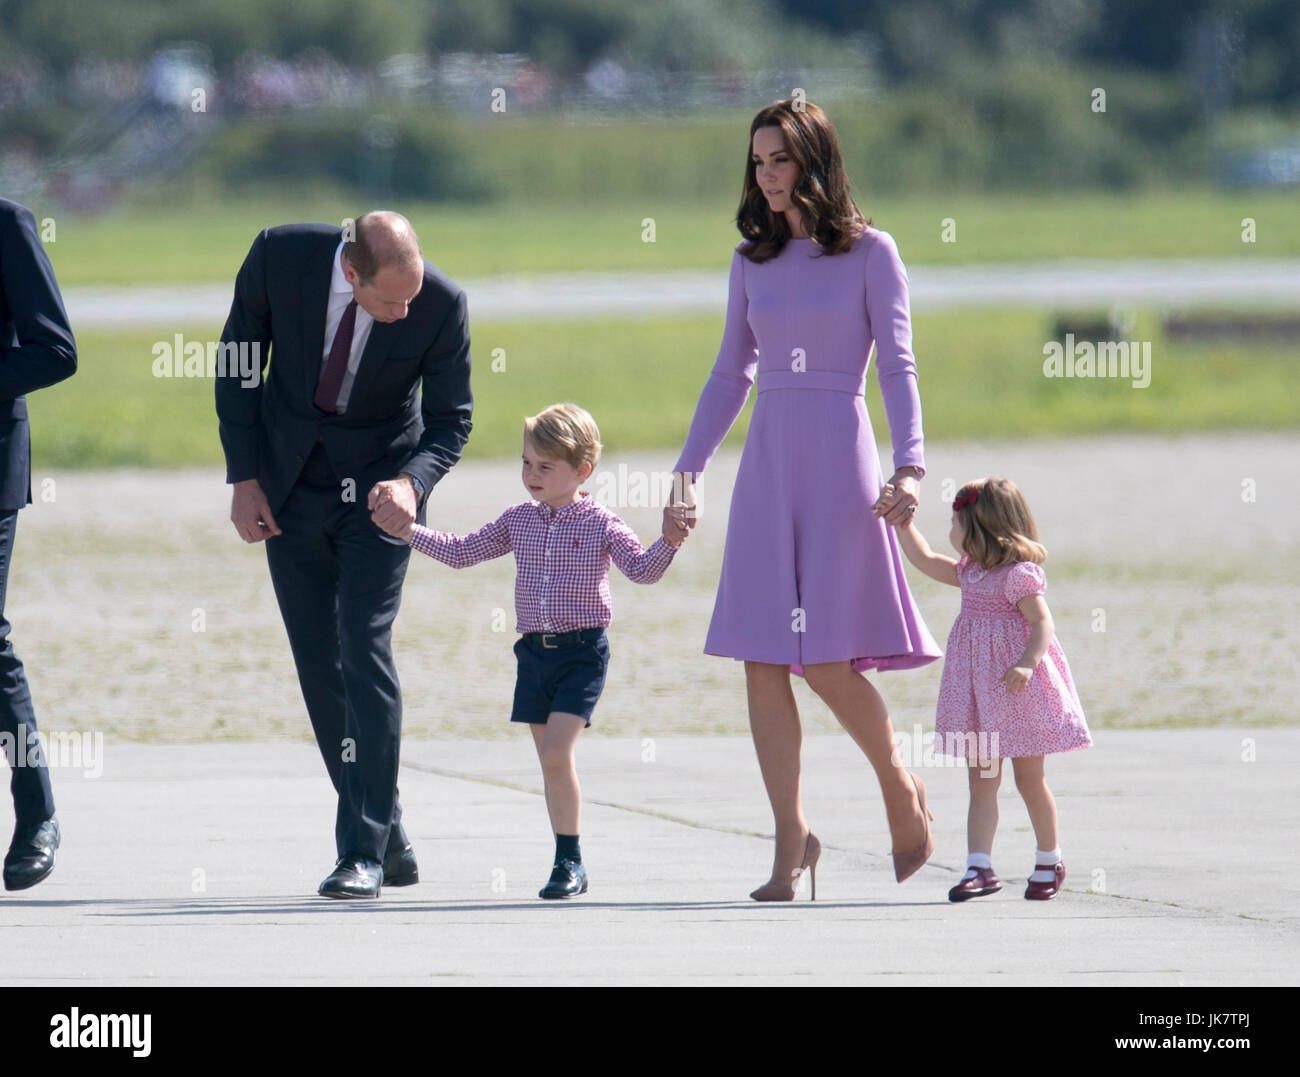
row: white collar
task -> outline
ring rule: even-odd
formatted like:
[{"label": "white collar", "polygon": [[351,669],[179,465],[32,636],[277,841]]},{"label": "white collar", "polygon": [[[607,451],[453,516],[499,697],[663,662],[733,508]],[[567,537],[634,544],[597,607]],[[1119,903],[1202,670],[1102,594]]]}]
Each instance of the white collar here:
[{"label": "white collar", "polygon": [[345,242],[341,240],[336,251],[333,261],[333,268],[331,278],[331,291],[335,293],[352,293],[352,286],[347,280],[342,267],[342,254]]}]

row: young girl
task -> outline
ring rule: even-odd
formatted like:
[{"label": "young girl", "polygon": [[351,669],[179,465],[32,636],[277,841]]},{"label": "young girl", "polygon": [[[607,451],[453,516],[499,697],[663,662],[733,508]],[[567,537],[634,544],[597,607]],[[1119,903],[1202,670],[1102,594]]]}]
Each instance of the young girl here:
[{"label": "young girl", "polygon": [[684,504],[676,503],[664,509],[662,535],[646,550],[624,521],[578,488],[591,474],[602,450],[598,430],[590,414],[573,404],[558,404],[525,421],[522,478],[532,498],[510,507],[496,520],[471,535],[459,536],[415,525],[393,533],[419,551],[458,569],[513,552],[517,563],[515,599],[520,640],[514,645],[518,670],[511,722],[529,723],[543,770],[545,797],[556,844],[553,874],[538,896],[547,900],[573,897],[589,889],[578,842],[581,799],[575,764],[576,737],[588,725],[604,684],[609,655],[604,629],[612,620],[608,576],[611,559],[634,582],[649,584],[661,579],[688,532]]},{"label": "young girl", "polygon": [[1025,802],[1039,848],[1024,897],[1044,901],[1056,896],[1066,875],[1058,844],[1056,805],[1044,778],[1044,755],[1090,747],[1091,738],[1064,653],[1054,637],[1054,625],[1044,598],[1046,553],[1024,496],[1011,481],[996,477],[965,483],[954,500],[950,542],[963,555],[959,561],[933,552],[910,518],[897,529],[907,559],[932,579],[962,588],[962,608],[949,637],[937,708],[936,750],[969,758],[968,871],[948,895],[953,903],[994,893],[1002,887],[991,865],[991,848],[998,821],[997,796],[1001,769],[992,761],[1011,757],[1017,786]]}]

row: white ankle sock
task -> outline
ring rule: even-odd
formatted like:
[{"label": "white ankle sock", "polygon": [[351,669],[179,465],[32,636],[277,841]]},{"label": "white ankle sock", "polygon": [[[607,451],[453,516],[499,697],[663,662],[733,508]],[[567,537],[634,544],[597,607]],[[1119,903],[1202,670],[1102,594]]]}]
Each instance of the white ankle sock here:
[{"label": "white ankle sock", "polygon": [[1055,878],[1054,866],[1062,861],[1059,847],[1049,852],[1041,850],[1036,850],[1035,857],[1035,869],[1030,877],[1030,881],[1037,882],[1052,882]]},{"label": "white ankle sock", "polygon": [[982,869],[988,871],[992,871],[991,858],[991,854],[977,852],[968,854],[967,861],[968,867],[962,881],[968,879],[975,878],[977,873],[975,869]]}]

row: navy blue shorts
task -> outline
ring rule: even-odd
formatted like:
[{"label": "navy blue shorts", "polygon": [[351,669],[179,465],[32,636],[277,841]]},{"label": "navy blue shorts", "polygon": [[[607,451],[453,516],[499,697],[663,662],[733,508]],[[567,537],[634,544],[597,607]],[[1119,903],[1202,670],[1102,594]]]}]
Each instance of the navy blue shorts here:
[{"label": "navy blue shorts", "polygon": [[537,633],[525,633],[513,647],[519,663],[511,721],[532,724],[545,724],[553,711],[572,714],[585,718],[587,727],[604,685],[609,657],[608,641],[603,627],[574,632],[545,635]]}]

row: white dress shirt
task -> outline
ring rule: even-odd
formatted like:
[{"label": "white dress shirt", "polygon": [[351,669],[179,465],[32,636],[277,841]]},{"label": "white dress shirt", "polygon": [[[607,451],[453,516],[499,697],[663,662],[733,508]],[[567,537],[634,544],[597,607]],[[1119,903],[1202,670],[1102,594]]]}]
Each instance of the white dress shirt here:
[{"label": "white dress shirt", "polygon": [[[344,274],[342,263],[343,240],[336,250],[328,300],[322,363],[322,375],[336,334],[344,312],[349,302],[354,298],[353,291]],[[355,323],[347,369],[341,385],[337,408],[339,413],[345,412],[350,398],[352,386],[374,322],[374,318],[358,305],[355,315]]]}]

